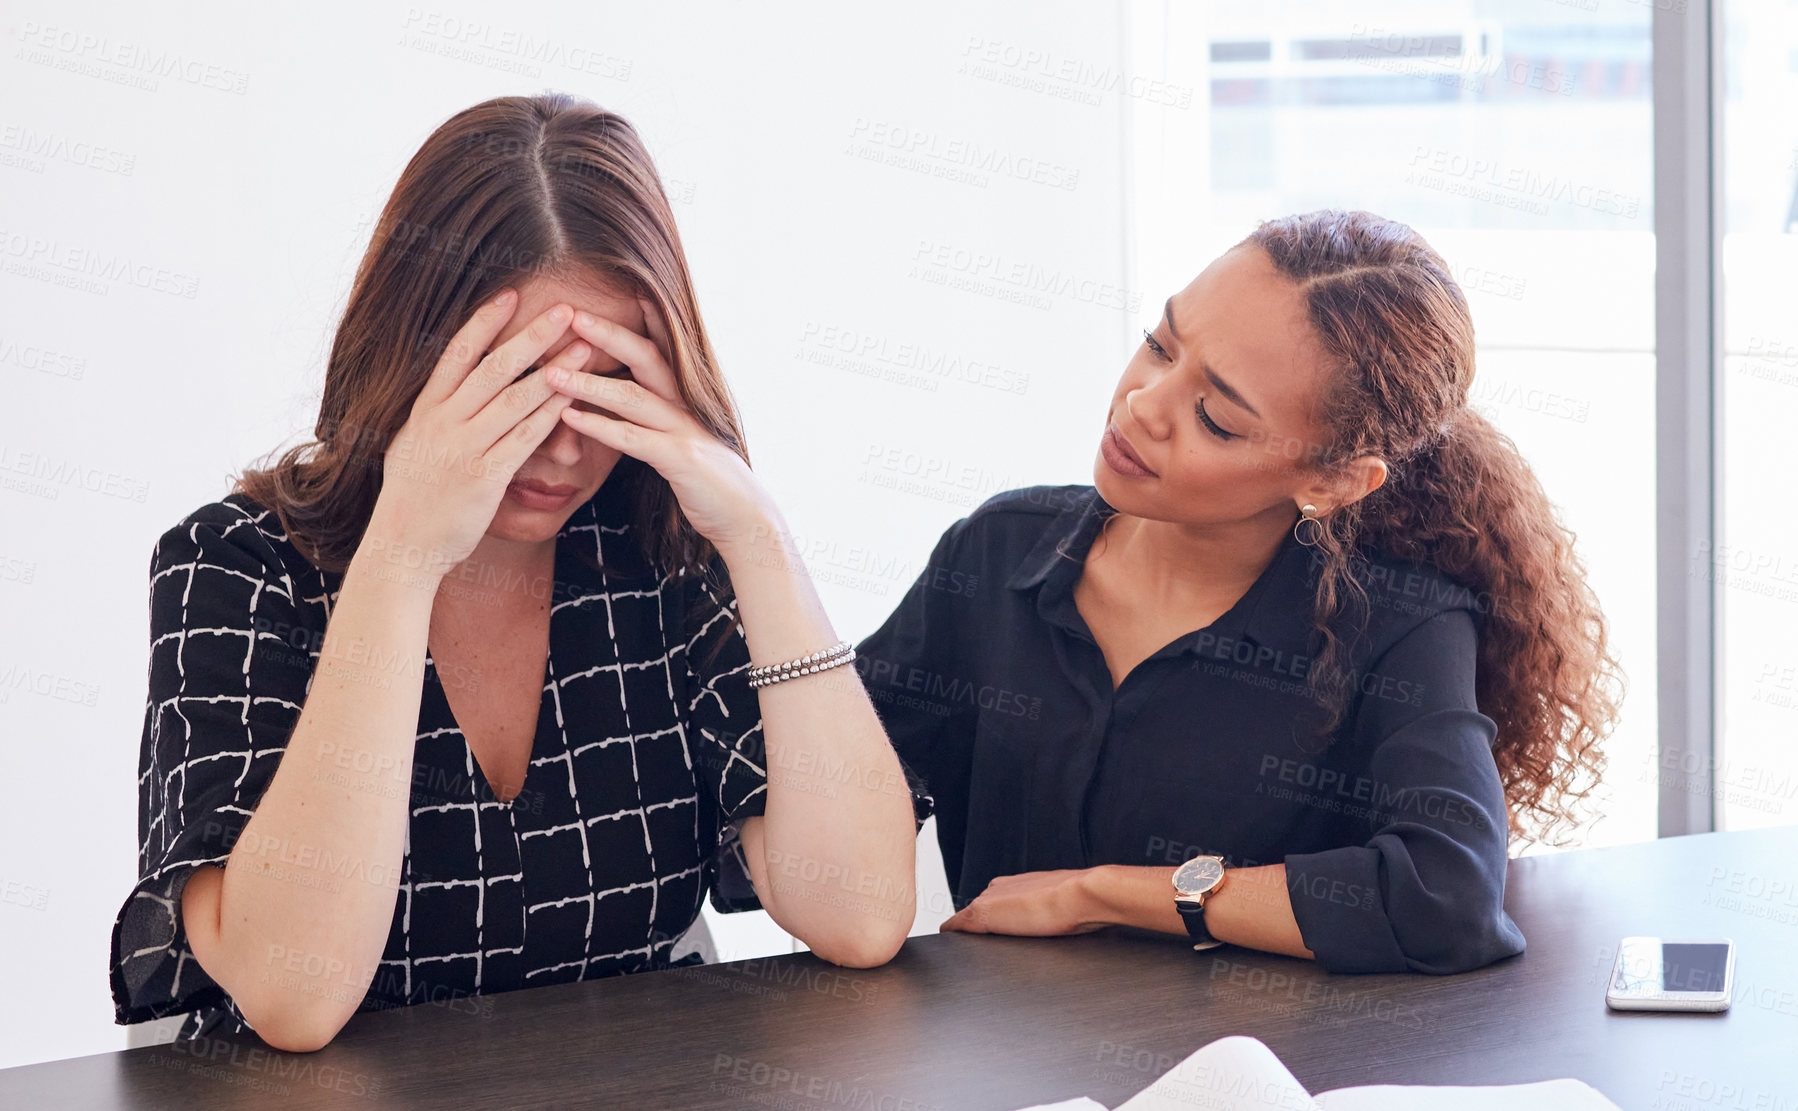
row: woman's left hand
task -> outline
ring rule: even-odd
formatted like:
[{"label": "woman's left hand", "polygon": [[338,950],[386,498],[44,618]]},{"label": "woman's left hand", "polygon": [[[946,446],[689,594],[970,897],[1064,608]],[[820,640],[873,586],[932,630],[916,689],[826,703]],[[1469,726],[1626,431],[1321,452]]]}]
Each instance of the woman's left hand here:
[{"label": "woman's left hand", "polygon": [[1098,910],[1087,885],[1090,869],[1073,869],[1035,872],[995,877],[978,897],[943,923],[940,930],[1030,936],[1055,936],[1089,932],[1113,924],[1097,918]]},{"label": "woman's left hand", "polygon": [[577,311],[573,331],[629,369],[630,378],[552,370],[548,383],[559,392],[606,410],[606,415],[569,406],[560,418],[583,435],[648,464],[667,480],[691,526],[720,549],[753,539],[756,528],[765,526],[771,512],[768,495],[744,460],[703,426],[682,401],[668,357],[669,339],[654,304],[640,299],[649,336],[643,336],[611,320]]}]

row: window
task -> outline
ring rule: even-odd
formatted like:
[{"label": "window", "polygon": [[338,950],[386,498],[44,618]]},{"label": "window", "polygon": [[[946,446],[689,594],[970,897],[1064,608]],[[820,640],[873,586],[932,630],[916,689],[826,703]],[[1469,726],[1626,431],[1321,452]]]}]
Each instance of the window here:
[{"label": "window", "polygon": [[[1798,268],[1798,52],[1798,2],[1727,2],[1724,7],[1723,345],[1718,452],[1717,543],[1694,558],[1692,570],[1712,582],[1719,625],[1717,683],[1719,739],[1711,774],[1716,826],[1723,830],[1798,822],[1798,644],[1798,518],[1784,504],[1792,475],[1793,416],[1798,404],[1798,317],[1792,297]],[[1699,790],[1707,789],[1701,761],[1678,769]]]}]

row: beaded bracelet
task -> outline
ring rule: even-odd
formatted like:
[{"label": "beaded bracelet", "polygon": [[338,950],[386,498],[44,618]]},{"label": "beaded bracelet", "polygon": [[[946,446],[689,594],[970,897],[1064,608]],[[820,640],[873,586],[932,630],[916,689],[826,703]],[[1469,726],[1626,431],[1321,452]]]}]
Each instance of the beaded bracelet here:
[{"label": "beaded bracelet", "polygon": [[804,675],[831,669],[853,661],[856,657],[854,649],[850,642],[844,641],[828,649],[812,653],[794,660],[751,668],[748,675],[748,685],[753,688],[773,684]]}]

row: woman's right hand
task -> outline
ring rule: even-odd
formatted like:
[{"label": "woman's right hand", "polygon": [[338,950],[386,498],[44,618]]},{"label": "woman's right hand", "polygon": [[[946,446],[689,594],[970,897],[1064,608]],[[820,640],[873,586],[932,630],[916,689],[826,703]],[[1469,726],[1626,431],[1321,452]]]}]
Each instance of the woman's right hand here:
[{"label": "woman's right hand", "polygon": [[469,556],[490,525],[511,480],[524,462],[557,426],[559,414],[572,400],[550,388],[545,377],[551,367],[579,370],[592,348],[578,338],[538,371],[519,376],[567,331],[574,309],[565,303],[551,306],[516,335],[496,347],[491,346],[515,311],[518,293],[510,289],[480,307],[452,338],[384,455],[382,487],[364,541],[382,545],[386,558],[402,562],[409,571],[440,577]]}]

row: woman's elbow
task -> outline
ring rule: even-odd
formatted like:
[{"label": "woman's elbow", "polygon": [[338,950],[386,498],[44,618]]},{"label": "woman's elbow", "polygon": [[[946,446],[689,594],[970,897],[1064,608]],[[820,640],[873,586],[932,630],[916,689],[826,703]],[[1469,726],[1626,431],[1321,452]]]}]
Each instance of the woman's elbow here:
[{"label": "woman's elbow", "polygon": [[327,1024],[316,1024],[310,1027],[297,1026],[290,1030],[281,1028],[266,1031],[256,1028],[257,1035],[272,1048],[290,1053],[311,1053],[323,1048],[333,1040],[338,1031]]},{"label": "woman's elbow", "polygon": [[320,1015],[303,1014],[254,1016],[240,1004],[238,1009],[243,1013],[247,1025],[264,1043],[276,1050],[295,1053],[311,1053],[323,1048],[331,1042],[341,1030],[345,1020]]},{"label": "woman's elbow", "polygon": [[884,965],[896,956],[903,944],[904,938],[900,937],[896,942],[872,942],[857,940],[830,943],[810,947],[813,953],[828,962],[845,968],[870,969]]},{"label": "woman's elbow", "polygon": [[885,964],[897,955],[907,938],[914,911],[908,907],[905,913],[894,917],[868,916],[830,931],[811,931],[815,935],[799,937],[815,955],[836,965],[852,968],[873,968]]},{"label": "woman's elbow", "polygon": [[1434,909],[1431,913],[1413,916],[1407,927],[1394,932],[1406,962],[1413,970],[1438,975],[1449,975],[1473,971],[1523,951],[1524,941],[1522,934],[1503,909],[1501,899],[1476,899]]},{"label": "woman's elbow", "polygon": [[338,1007],[324,1008],[277,995],[273,997],[233,996],[233,1001],[246,1024],[261,1040],[272,1048],[286,1052],[305,1053],[317,1051],[330,1043],[347,1023],[354,1012]]}]

